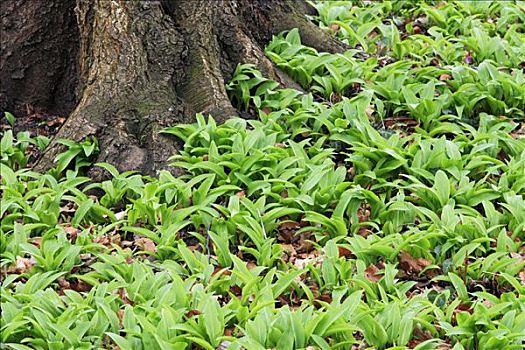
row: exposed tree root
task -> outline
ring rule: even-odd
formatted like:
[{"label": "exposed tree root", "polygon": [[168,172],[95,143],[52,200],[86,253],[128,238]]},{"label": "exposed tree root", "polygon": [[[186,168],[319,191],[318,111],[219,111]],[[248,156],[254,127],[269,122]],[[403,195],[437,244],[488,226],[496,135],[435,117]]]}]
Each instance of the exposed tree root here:
[{"label": "exposed tree root", "polygon": [[[78,141],[91,135],[98,138],[101,150],[98,160],[112,163],[121,171],[135,169],[154,176],[162,163],[166,165],[167,158],[176,151],[175,143],[156,133],[163,126],[183,122],[181,107],[171,79],[183,68],[180,55],[184,52],[182,38],[175,28],[172,18],[164,13],[160,5],[153,3],[123,2],[98,0],[92,3],[79,0],[77,8],[78,22],[82,33],[80,45],[80,51],[82,94],[81,100],[35,167],[39,170],[47,168],[63,148],[56,142],[60,137]],[[98,13],[93,18],[89,13]]]},{"label": "exposed tree root", "polygon": [[88,136],[94,136],[98,139],[101,150],[98,160],[112,163],[121,171],[134,169],[150,175],[156,175],[160,169],[167,168],[168,158],[181,147],[173,140],[157,132],[165,126],[193,121],[196,112],[211,114],[219,123],[238,114],[227,97],[224,83],[231,78],[237,63],[252,63],[268,77],[277,81],[284,87],[302,88],[289,77],[274,66],[264,53],[263,47],[272,36],[284,30],[299,28],[303,42],[321,51],[344,52],[346,46],[321,30],[303,15],[311,10],[303,1],[251,0],[211,1],[199,0],[173,1],[77,0],[76,7],[78,46],[73,52],[78,52],[77,89],[78,103],[35,167],[38,171],[51,167],[54,157],[64,149],[56,140],[66,138],[79,141]]}]

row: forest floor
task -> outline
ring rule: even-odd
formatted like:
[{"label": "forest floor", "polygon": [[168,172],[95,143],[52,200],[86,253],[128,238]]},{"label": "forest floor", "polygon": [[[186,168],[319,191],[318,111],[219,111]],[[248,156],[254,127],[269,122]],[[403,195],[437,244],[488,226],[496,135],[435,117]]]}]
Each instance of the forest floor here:
[{"label": "forest floor", "polygon": [[31,111],[16,120],[9,114],[2,119],[0,241],[1,294],[0,349],[421,349],[523,349],[525,342],[525,47],[525,4],[521,2],[360,2],[317,2],[318,15],[311,19],[353,48],[343,54],[322,53],[303,45],[297,29],[274,37],[266,48],[267,56],[308,92],[281,88],[250,65],[240,65],[226,87],[234,105],[254,119],[233,118],[218,126],[211,116],[198,115],[196,124],[172,126],[163,131],[184,140],[184,147],[171,161],[185,173],[178,177],[163,171],[157,179],[130,172],[120,173],[110,164],[96,164],[108,173],[107,181],[92,182],[85,174],[99,148],[95,139],[80,142],[62,141],[68,150],[57,157],[54,169],[38,174],[29,167],[66,119]]}]

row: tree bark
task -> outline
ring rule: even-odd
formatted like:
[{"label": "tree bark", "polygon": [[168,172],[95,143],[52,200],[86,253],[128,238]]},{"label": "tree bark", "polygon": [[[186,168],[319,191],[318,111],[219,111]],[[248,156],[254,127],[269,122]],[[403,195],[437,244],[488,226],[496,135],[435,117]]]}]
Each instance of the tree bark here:
[{"label": "tree bark", "polygon": [[[2,38],[6,37],[1,48],[0,75],[1,83],[0,96],[1,108],[18,111],[27,102],[51,112],[70,114],[56,137],[77,140],[90,136],[98,137],[101,152],[98,161],[110,162],[120,170],[138,170],[145,174],[156,175],[159,169],[167,169],[167,160],[180,147],[174,139],[159,134],[160,129],[169,125],[192,122],[196,112],[211,114],[219,123],[238,114],[227,97],[224,84],[231,76],[238,63],[254,63],[264,74],[286,86],[297,86],[284,73],[275,68],[265,55],[263,48],[273,35],[285,30],[298,27],[305,43],[322,51],[341,52],[346,47],[309,21],[305,16],[311,9],[304,1],[252,0],[161,0],[155,1],[97,0],[36,0],[31,2],[10,0],[2,6]],[[53,140],[37,165],[37,171],[50,167],[54,158],[63,148]]]},{"label": "tree bark", "polygon": [[38,1],[30,2],[23,0],[9,0],[0,2],[0,109],[18,112],[25,110],[28,105],[34,106],[53,114],[68,114],[76,103],[75,91],[77,84],[77,73],[78,39],[79,33],[74,14],[75,0],[51,1]]}]

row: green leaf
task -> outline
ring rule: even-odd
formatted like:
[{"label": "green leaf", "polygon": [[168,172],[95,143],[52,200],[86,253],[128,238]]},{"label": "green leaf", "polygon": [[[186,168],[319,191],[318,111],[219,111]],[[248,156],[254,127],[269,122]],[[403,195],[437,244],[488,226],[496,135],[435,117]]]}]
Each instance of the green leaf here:
[{"label": "green leaf", "polygon": [[14,127],[15,120],[15,116],[11,113],[6,111],[4,113],[6,119],[11,126],[12,127]]},{"label": "green leaf", "polygon": [[76,211],[74,216],[72,220],[72,225],[76,227],[78,227],[86,215],[93,206],[94,205],[94,201],[92,199],[88,199],[83,202],[80,205]]},{"label": "green leaf", "polygon": [[273,291],[274,299],[278,297],[287,290],[297,277],[304,273],[304,270],[295,270],[297,271],[292,271],[280,276],[278,280],[273,286]]},{"label": "green leaf", "polygon": [[8,349],[21,350],[32,350],[33,348],[20,344],[8,343],[3,344],[4,347],[5,345]]},{"label": "green leaf", "polygon": [[382,325],[375,320],[371,315],[365,315],[357,322],[359,327],[363,330],[363,333],[367,342],[377,347],[382,348],[388,341],[388,336],[385,330]]},{"label": "green leaf", "polygon": [[450,197],[450,182],[445,172],[441,170],[436,171],[435,180],[434,188],[435,188],[439,198],[440,204],[443,206],[447,203]]},{"label": "green leaf", "polygon": [[131,349],[133,348],[130,342],[121,336],[111,332],[106,332],[106,336],[107,334],[115,343],[119,348],[123,350],[126,349]]},{"label": "green leaf", "polygon": [[335,322],[344,315],[351,315],[358,307],[360,303],[362,296],[362,291],[359,290],[353,293],[349,296],[345,300],[342,305],[336,307],[334,306],[329,308],[330,311],[323,315],[322,320],[316,327],[314,333],[320,336],[324,336],[327,331],[330,327]]},{"label": "green leaf", "polygon": [[469,299],[469,298],[466,286],[465,286],[464,282],[459,276],[452,272],[448,272],[448,276],[452,284],[456,290],[460,299],[465,301]]}]

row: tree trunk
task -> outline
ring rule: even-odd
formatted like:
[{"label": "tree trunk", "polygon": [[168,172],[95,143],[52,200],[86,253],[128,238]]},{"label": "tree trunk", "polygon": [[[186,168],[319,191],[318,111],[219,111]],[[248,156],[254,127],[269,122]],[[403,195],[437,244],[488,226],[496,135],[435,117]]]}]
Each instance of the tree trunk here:
[{"label": "tree trunk", "polygon": [[24,110],[27,105],[34,105],[53,114],[66,114],[71,111],[76,102],[75,91],[77,83],[78,29],[74,14],[75,0],[51,1],[39,1],[29,2],[25,0],[8,0],[0,2],[0,109],[18,112]]},{"label": "tree trunk", "polygon": [[[48,0],[33,1],[9,0],[2,5],[2,39],[0,70],[0,107],[17,111],[26,103],[57,113],[70,114],[56,137],[77,140],[90,136],[98,137],[101,152],[98,161],[110,162],[122,171],[131,169],[154,175],[161,169],[166,169],[167,159],[177,151],[177,141],[157,132],[164,126],[192,122],[196,112],[211,114],[219,122],[237,114],[227,96],[224,86],[238,63],[254,63],[264,74],[288,87],[294,83],[265,57],[263,48],[273,35],[287,29],[298,27],[305,43],[322,51],[339,52],[346,48],[304,17],[311,9],[303,1],[251,0],[182,0],[144,1],[114,0]],[[62,146],[53,140],[37,165],[38,171],[49,167]]]}]

